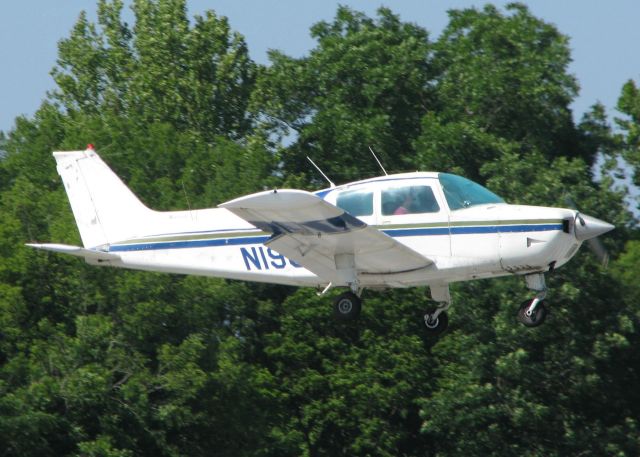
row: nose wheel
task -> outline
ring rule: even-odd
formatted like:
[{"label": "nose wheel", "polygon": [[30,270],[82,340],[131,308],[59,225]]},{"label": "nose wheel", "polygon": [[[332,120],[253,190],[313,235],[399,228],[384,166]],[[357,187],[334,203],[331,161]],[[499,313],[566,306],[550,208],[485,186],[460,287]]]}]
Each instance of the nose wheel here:
[{"label": "nose wheel", "polygon": [[525,300],[521,305],[518,312],[518,320],[524,325],[528,327],[536,327],[542,324],[545,320],[547,313],[543,300],[539,300],[535,306],[533,306],[537,299]]}]

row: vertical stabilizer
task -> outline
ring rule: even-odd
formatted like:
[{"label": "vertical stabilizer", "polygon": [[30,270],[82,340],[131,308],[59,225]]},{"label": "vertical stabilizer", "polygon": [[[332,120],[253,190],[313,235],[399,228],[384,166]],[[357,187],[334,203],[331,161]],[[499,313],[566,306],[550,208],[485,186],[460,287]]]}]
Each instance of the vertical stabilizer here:
[{"label": "vertical stabilizer", "polygon": [[57,165],[57,169],[62,179],[85,248],[95,248],[130,238],[144,235],[152,226],[155,212],[146,207],[127,187],[96,153],[92,148],[84,151],[53,152]]}]

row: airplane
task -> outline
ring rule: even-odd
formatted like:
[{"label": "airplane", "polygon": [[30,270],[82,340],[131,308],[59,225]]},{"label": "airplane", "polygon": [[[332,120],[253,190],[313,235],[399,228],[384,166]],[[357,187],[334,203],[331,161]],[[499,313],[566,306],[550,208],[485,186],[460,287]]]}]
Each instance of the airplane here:
[{"label": "airplane", "polygon": [[448,173],[420,172],[386,175],[336,186],[313,192],[290,189],[274,189],[243,196],[221,204],[217,208],[161,212],[150,209],[141,202],[89,145],[86,150],[53,153],[75,218],[83,246],[31,243],[30,247],[83,258],[88,264],[169,273],[187,274],[319,288],[321,296],[333,288],[347,288],[334,301],[334,315],[340,320],[349,321],[357,318],[361,311],[363,290],[429,286],[431,298],[438,304],[423,313],[424,329],[431,335],[440,335],[448,326],[447,310],[452,303],[449,284],[455,282],[515,275],[522,276],[534,296],[520,304],[518,319],[524,326],[535,327],[543,323],[547,314],[545,274],[565,264],[575,255],[582,243],[612,230],[614,225],[571,209],[509,204],[486,188],[466,178]]}]

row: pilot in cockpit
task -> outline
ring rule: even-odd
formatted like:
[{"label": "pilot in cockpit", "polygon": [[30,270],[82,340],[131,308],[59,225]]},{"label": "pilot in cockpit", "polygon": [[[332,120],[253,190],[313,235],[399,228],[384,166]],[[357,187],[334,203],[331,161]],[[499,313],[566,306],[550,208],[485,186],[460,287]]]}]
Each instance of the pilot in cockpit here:
[{"label": "pilot in cockpit", "polygon": [[388,192],[396,194],[395,205],[392,214],[397,215],[438,212],[439,208],[432,191],[428,186],[412,186],[407,188],[402,188]]},{"label": "pilot in cockpit", "polygon": [[411,207],[413,202],[413,198],[412,194],[409,190],[406,194],[404,199],[402,203],[395,209],[393,214],[396,215],[400,215],[407,214],[411,212]]}]

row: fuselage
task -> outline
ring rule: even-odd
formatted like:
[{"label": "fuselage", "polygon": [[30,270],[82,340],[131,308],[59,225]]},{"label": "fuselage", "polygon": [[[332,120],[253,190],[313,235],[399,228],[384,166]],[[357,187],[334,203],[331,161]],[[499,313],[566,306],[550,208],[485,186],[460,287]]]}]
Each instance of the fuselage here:
[{"label": "fuselage", "polygon": [[[347,212],[433,261],[433,268],[402,273],[362,275],[359,280],[362,288],[407,287],[472,279],[541,272],[562,266],[575,254],[580,244],[573,231],[577,211],[566,209],[505,204],[501,199],[477,184],[453,175],[421,172],[387,176],[361,181],[316,192],[317,196]],[[272,235],[253,226],[224,208],[167,213],[153,212],[148,215],[144,236],[137,236],[111,243],[102,249],[119,255],[121,259],[102,263],[129,268],[303,286],[325,286],[328,282],[264,245]]]}]

